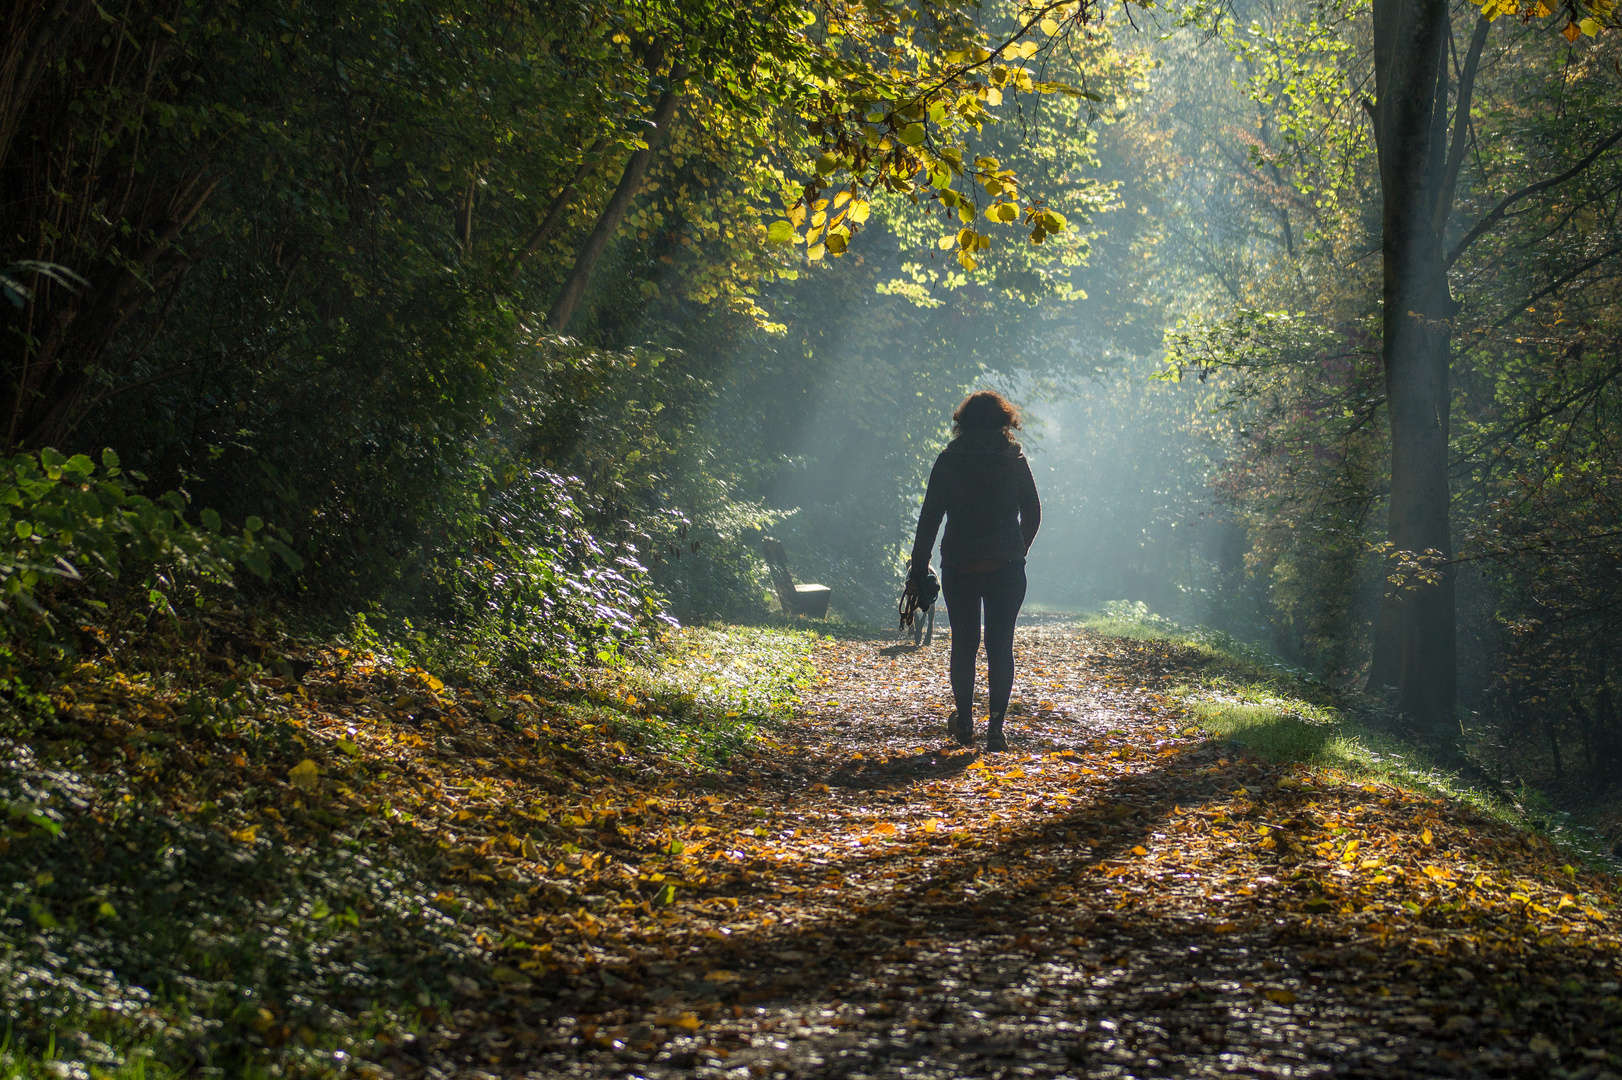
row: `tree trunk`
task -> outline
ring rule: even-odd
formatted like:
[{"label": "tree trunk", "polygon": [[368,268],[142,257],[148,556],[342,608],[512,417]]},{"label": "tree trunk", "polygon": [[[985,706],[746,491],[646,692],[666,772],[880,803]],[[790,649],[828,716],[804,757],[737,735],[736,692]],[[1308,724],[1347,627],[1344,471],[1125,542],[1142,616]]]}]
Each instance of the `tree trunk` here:
[{"label": "tree trunk", "polygon": [[567,326],[584,294],[596,265],[622,222],[672,120],[680,97],[679,89],[687,74],[687,66],[677,63],[671,72],[666,86],[657,103],[651,121],[652,127],[645,138],[645,146],[631,155],[614,192],[591,233],[577,254],[575,262],[552,307],[548,320],[551,330],[560,332]]},{"label": "tree trunk", "polygon": [[598,156],[606,146],[608,141],[605,137],[599,137],[584,151],[581,161],[572,177],[556,195],[542,220],[526,239],[514,258],[515,265],[521,263],[541,250],[561,222],[565,211],[578,186],[595,165]]},{"label": "tree trunk", "polygon": [[[1455,593],[1447,479],[1451,321],[1459,307],[1449,294],[1443,238],[1452,189],[1448,148],[1447,54],[1451,35],[1446,0],[1375,0],[1374,27],[1377,101],[1372,108],[1382,187],[1383,345],[1392,446],[1388,568],[1404,557],[1420,556],[1430,581],[1410,575],[1398,585],[1387,583],[1376,636],[1369,687],[1396,686],[1398,708],[1417,724],[1436,732],[1451,731],[1456,697]],[[1461,87],[1459,107],[1468,109],[1468,91]]]}]

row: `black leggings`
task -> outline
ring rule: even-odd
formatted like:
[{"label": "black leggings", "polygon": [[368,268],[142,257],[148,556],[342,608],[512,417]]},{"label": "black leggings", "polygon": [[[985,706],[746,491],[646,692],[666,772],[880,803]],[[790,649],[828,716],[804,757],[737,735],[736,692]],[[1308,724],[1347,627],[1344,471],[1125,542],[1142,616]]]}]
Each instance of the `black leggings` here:
[{"label": "black leggings", "polygon": [[1010,698],[1014,672],[1013,642],[1016,620],[1028,586],[1023,563],[1011,563],[994,571],[982,573],[963,573],[946,566],[940,579],[951,630],[950,680],[959,718],[972,718],[975,663],[981,639],[981,614],[984,609],[990,713],[1005,714]]}]

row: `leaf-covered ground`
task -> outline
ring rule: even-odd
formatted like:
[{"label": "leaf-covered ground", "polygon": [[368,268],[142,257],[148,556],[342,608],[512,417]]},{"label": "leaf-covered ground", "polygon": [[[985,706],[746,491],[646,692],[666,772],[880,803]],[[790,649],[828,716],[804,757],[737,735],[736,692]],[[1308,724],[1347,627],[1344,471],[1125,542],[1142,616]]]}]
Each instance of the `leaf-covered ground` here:
[{"label": "leaf-covered ground", "polygon": [[[1429,796],[1246,757],[1187,726],[1182,693],[1215,673],[1210,650],[1057,627],[1022,629],[1009,754],[957,749],[945,740],[945,646],[887,657],[877,643],[728,634],[684,639],[661,678],[567,689],[550,698],[478,696],[374,657],[320,655],[301,685],[267,679],[285,739],[238,734],[146,750],[162,715],[136,733],[142,690],[127,688],[110,715],[84,699],[66,710],[91,748],[75,776],[125,760],[132,804],[169,803],[87,839],[80,872],[58,856],[85,814],[115,814],[100,781],[38,805],[65,818],[60,838],[17,825],[7,956],[10,1001],[27,987],[21,912],[59,955],[69,919],[116,1009],[174,1015],[172,971],[165,1000],[142,1003],[129,986],[142,972],[182,966],[214,1005],[192,1034],[197,1054],[283,1072],[412,1076],[616,1076],[1584,1076],[1622,1073],[1617,890],[1611,879],[1571,867],[1543,841]],[[671,751],[683,708],[690,727],[782,719],[787,687],[805,678],[799,709],[718,768]],[[115,842],[141,848],[154,828],[171,834],[145,892],[112,887]],[[177,941],[131,944],[117,924],[167,902]],[[143,780],[141,756],[158,750],[170,767]],[[245,782],[234,801],[219,790],[230,776]]]}]

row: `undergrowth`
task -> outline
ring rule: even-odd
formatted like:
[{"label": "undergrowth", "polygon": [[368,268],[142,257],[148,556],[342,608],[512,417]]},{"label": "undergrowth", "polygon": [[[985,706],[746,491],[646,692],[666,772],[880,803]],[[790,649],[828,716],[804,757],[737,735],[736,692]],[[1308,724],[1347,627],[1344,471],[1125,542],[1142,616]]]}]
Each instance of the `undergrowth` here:
[{"label": "undergrowth", "polygon": [[[606,803],[617,790],[655,778],[722,769],[761,732],[785,721],[809,672],[815,632],[764,627],[669,630],[643,658],[560,670],[537,682],[457,684],[422,665],[420,641],[385,641],[358,619],[347,633],[316,640],[289,637],[275,620],[220,608],[157,632],[111,639],[104,653],[26,670],[2,699],[0,774],[0,1005],[7,1016],[0,1077],[336,1076],[442,1022],[458,1002],[525,982],[493,956],[525,946],[491,914],[588,911],[606,901],[644,903],[668,893],[659,880],[593,883],[591,849],[645,812]],[[558,880],[537,884],[500,867],[504,853],[521,853]]]}]

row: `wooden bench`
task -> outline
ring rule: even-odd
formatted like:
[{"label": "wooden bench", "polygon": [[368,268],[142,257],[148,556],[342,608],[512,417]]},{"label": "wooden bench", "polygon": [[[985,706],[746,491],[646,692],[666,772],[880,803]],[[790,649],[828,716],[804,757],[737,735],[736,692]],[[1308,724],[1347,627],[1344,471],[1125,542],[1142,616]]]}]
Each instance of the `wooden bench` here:
[{"label": "wooden bench", "polygon": [[793,580],[782,544],[774,538],[766,537],[762,539],[764,557],[770,571],[774,586],[785,614],[796,614],[818,619],[826,619],[831,593],[830,587],[819,584],[795,584]]}]

